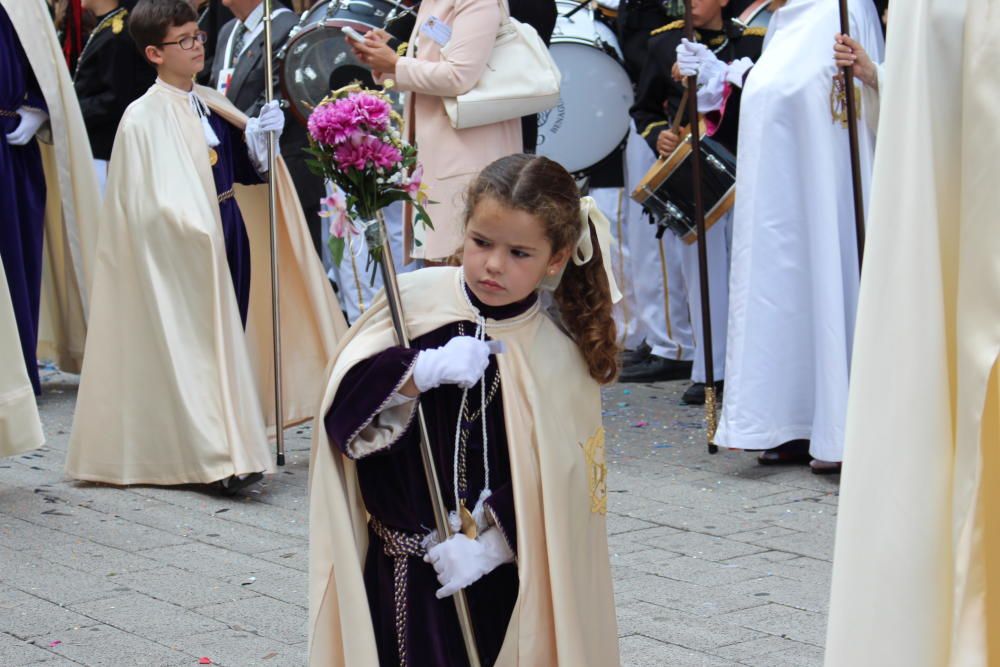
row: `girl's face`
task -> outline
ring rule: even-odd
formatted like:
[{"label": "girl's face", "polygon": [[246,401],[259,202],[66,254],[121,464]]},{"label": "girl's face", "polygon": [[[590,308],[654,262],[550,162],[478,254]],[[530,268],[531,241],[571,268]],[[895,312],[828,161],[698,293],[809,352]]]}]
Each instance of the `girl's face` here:
[{"label": "girl's face", "polygon": [[568,249],[553,254],[551,244],[545,234],[543,221],[532,214],[522,210],[507,208],[491,197],[485,197],[477,205],[466,227],[463,255],[463,266],[468,286],[479,300],[490,306],[503,306],[523,300],[538,288],[544,277],[556,274],[563,268],[570,254]]}]

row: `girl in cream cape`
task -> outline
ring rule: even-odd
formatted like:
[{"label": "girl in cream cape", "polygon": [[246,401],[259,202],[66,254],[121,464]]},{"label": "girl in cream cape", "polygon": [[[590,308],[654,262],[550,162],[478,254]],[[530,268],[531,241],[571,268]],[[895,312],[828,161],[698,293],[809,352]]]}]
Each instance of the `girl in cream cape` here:
[{"label": "girl in cream cape", "polygon": [[[513,155],[491,164],[476,178],[468,193],[463,268],[430,268],[400,277],[402,298],[413,349],[397,348],[384,297],[357,323],[337,354],[318,418],[312,455],[310,497],[310,665],[434,665],[445,667],[467,664],[451,595],[462,588],[468,596],[482,665],[618,665],[616,627],[607,547],[604,448],[599,387],[617,376],[617,354],[613,321],[608,224],[589,198],[581,205],[573,179],[558,164],[541,157]],[[462,522],[475,539],[459,534],[440,544],[428,534],[433,522],[413,421],[418,394],[426,415],[435,462],[454,528]],[[549,319],[539,304],[538,288],[552,285],[565,330]]]}]

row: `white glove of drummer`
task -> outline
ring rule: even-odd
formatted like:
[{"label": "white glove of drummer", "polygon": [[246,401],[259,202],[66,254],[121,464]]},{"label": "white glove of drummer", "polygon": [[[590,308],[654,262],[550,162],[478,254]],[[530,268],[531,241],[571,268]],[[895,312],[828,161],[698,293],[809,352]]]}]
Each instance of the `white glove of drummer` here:
[{"label": "white glove of drummer", "polygon": [[20,122],[16,129],[6,135],[6,139],[9,145],[18,146],[22,146],[28,144],[42,126],[49,118],[48,114],[44,111],[30,107],[22,106],[16,111],[20,118]]},{"label": "white glove of drummer", "polygon": [[676,48],[677,62],[680,73],[685,77],[698,75],[699,83],[703,83],[726,67],[709,48],[703,44],[690,41],[684,38]]},{"label": "white glove of drummer", "polygon": [[277,100],[273,100],[262,107],[258,117],[248,119],[245,131],[245,136],[250,156],[261,173],[265,173],[269,167],[268,156],[268,133],[275,132],[274,146],[276,155],[280,154],[279,140],[284,128],[285,118]]},{"label": "white glove of drummer", "polygon": [[491,527],[474,540],[462,534],[455,534],[446,541],[431,548],[424,557],[425,562],[432,564],[443,587],[436,591],[437,599],[443,599],[471,585],[501,565],[513,562],[515,555],[498,529]]},{"label": "white glove of drummer", "polygon": [[445,384],[453,384],[463,388],[469,388],[475,385],[483,376],[488,366],[490,355],[502,351],[502,346],[499,341],[485,342],[469,336],[460,336],[452,339],[442,347],[421,351],[414,364],[412,376],[417,389],[422,393]]}]

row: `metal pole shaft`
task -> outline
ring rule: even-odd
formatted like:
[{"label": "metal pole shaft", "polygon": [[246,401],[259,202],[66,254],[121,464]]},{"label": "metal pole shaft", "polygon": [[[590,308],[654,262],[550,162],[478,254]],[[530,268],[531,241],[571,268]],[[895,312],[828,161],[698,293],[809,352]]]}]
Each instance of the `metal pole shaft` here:
[{"label": "metal pole shaft", "polygon": [[[379,263],[383,279],[384,289],[397,339],[401,346],[410,348],[410,342],[406,328],[392,253],[383,214],[380,210],[377,215],[380,237],[382,241],[382,257]],[[434,516],[436,529],[442,541],[450,536],[447,507],[445,503],[430,447],[430,439],[422,406],[418,401],[417,412],[420,440],[420,452]],[[459,590],[453,597],[460,627],[469,660],[470,667],[480,667],[480,661],[473,628],[471,616],[464,590]]]},{"label": "metal pole shaft", "polygon": [[[701,312],[703,335],[703,347],[705,374],[705,404],[707,428],[707,446],[709,454],[717,454],[718,448],[714,443],[717,421],[712,336],[710,295],[706,230],[702,189],[702,163],[700,133],[697,98],[697,76],[692,76],[687,79],[687,100],[690,129],[693,193],[698,240],[699,276],[701,303]],[[688,40],[695,41],[695,31],[693,23],[692,0],[685,2],[685,31]]]},{"label": "metal pole shaft", "polygon": [[[859,273],[862,269],[865,241],[865,221],[863,191],[859,147],[859,138],[857,112],[857,98],[854,83],[853,65],[843,68],[843,74],[845,90],[845,100],[847,108],[848,129],[852,177],[856,234],[857,240]],[[840,15],[841,33],[850,36],[850,21],[847,0],[840,0]]]},{"label": "metal pole shaft", "polygon": [[[275,136],[273,132],[268,132],[268,212],[270,243],[270,260],[272,308],[275,420],[276,448],[277,465],[285,466],[284,419],[283,406],[280,313],[278,262],[278,249],[276,203],[276,163]],[[274,99],[273,78],[272,22],[271,20],[272,0],[264,0],[265,81],[265,100],[268,104]]]}]

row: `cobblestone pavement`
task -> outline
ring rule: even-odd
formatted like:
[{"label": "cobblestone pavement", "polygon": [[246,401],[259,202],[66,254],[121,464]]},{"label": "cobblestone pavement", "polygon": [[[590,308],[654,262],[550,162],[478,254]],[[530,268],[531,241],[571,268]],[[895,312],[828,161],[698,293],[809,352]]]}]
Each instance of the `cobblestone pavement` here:
[{"label": "cobblestone pavement", "polygon": [[[194,488],[113,487],[68,481],[62,473],[76,390],[75,377],[49,373],[41,405],[48,443],[41,451],[0,461],[0,666],[57,665],[192,665],[207,657],[216,665],[273,667],[305,664],[307,591],[307,472],[309,427],[288,431],[289,464],[255,491],[239,499],[222,498]],[[724,451],[709,457],[702,441],[701,410],[680,405],[684,383],[610,387],[605,395],[609,474],[609,528],[623,664],[631,666],[714,667],[741,665],[772,667],[821,665],[838,481],[814,476],[804,467],[773,469],[758,467],[750,454]]]}]

